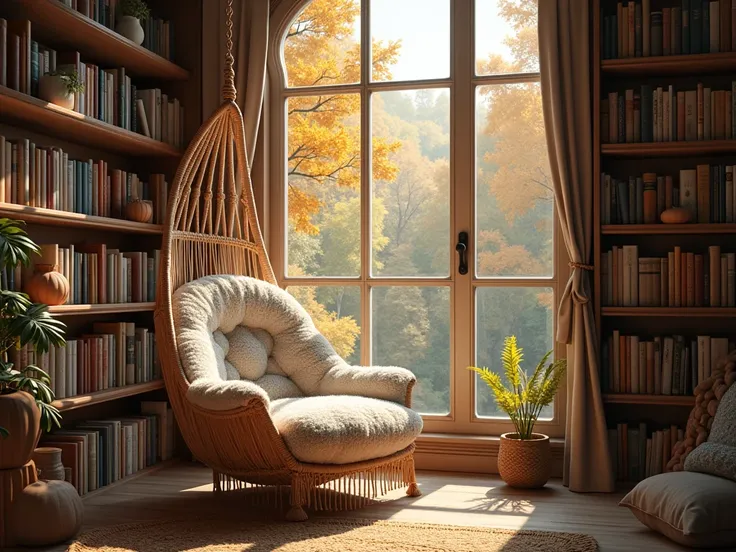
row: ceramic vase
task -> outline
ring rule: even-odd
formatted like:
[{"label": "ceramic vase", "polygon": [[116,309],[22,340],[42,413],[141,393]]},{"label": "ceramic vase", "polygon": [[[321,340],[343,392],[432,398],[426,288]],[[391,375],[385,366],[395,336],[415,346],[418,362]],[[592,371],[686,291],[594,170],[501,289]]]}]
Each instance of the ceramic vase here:
[{"label": "ceramic vase", "polygon": [[69,283],[65,276],[56,270],[56,266],[45,264],[39,264],[34,266],[34,274],[26,285],[25,290],[33,302],[46,304],[51,306],[64,304],[68,298],[70,289]]},{"label": "ceramic vase", "polygon": [[10,434],[1,441],[0,452],[0,470],[22,467],[29,462],[40,437],[40,421],[41,415],[34,398],[28,393],[21,391],[17,391],[7,394],[0,395],[0,427],[4,427]]},{"label": "ceramic vase", "polygon": [[499,474],[507,485],[518,488],[541,488],[546,484],[551,475],[551,453],[549,437],[542,434],[532,433],[532,439],[519,439],[519,433],[506,433],[501,436],[498,463]]},{"label": "ceramic vase", "polygon": [[81,528],[83,517],[83,505],[75,488],[67,482],[54,480],[35,482],[25,487],[14,500],[13,506],[10,510],[8,524],[16,544],[27,546],[47,546],[65,541],[75,536]]},{"label": "ceramic vase", "polygon": [[36,465],[38,471],[39,479],[49,481],[53,480],[58,481],[65,481],[65,472],[61,457],[62,450],[54,447],[39,447],[34,450],[32,458]]},{"label": "ceramic vase", "polygon": [[140,22],[140,20],[132,16],[122,16],[116,27],[116,32],[138,45],[142,44],[145,34]]},{"label": "ceramic vase", "polygon": [[66,84],[59,75],[49,75],[47,74],[40,77],[39,82],[39,97],[43,100],[68,109],[73,109],[74,105],[75,97],[74,93],[69,92]]}]

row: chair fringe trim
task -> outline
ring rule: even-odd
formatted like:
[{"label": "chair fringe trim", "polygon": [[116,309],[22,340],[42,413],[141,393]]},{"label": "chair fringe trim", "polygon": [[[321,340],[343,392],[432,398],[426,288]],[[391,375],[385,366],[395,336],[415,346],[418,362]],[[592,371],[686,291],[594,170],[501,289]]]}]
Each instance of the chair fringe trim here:
[{"label": "chair fringe trim", "polygon": [[[350,473],[325,473],[293,472],[290,490],[290,505],[295,506],[305,506],[317,510],[329,510],[334,511],[358,509],[372,502],[378,497],[400,488],[416,486],[413,457],[409,455],[388,463],[372,467],[366,467]],[[220,492],[251,489],[265,491],[250,494],[254,499],[266,504],[282,505],[282,491],[288,486],[276,485],[264,485],[247,482],[232,476],[213,471],[214,492]]]}]

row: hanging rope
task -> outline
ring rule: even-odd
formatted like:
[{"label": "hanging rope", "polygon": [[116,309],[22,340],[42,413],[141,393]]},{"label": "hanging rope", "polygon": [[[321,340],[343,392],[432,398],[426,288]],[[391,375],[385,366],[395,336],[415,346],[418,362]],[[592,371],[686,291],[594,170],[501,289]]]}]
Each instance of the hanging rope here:
[{"label": "hanging rope", "polygon": [[234,58],[233,51],[233,0],[228,0],[226,11],[226,24],[227,28],[226,35],[226,50],[224,76],[223,97],[223,101],[235,101],[237,94],[235,86]]}]

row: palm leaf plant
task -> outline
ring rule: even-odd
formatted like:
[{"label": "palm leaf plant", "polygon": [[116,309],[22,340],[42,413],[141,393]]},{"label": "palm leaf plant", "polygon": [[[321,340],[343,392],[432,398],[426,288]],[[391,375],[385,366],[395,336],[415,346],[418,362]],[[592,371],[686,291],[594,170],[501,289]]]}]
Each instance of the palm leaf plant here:
[{"label": "palm leaf plant", "polygon": [[515,336],[510,336],[505,339],[501,357],[503,369],[507,381],[505,385],[500,375],[488,368],[468,367],[473,371],[486,383],[493,393],[497,406],[509,415],[520,439],[527,440],[532,438],[534,426],[543,408],[552,402],[566,372],[566,359],[560,359],[547,363],[553,351],[548,351],[539,362],[531,376],[522,368],[523,356],[523,349],[519,347]]},{"label": "palm leaf plant", "polygon": [[[50,386],[50,376],[36,365],[16,366],[11,362],[9,352],[14,348],[19,349],[29,344],[37,353],[46,353],[50,345],[61,346],[65,344],[64,333],[65,325],[51,316],[46,305],[32,302],[27,294],[0,288],[0,395],[23,391],[29,393],[35,400],[41,414],[41,428],[48,431],[55,425],[60,426],[61,413],[51,404],[55,398]],[[10,273],[19,264],[27,266],[31,263],[31,255],[40,253],[40,249],[29,237],[22,226],[22,222],[0,218],[0,272],[3,284],[8,282]],[[8,431],[0,426],[0,436],[7,437]]]}]

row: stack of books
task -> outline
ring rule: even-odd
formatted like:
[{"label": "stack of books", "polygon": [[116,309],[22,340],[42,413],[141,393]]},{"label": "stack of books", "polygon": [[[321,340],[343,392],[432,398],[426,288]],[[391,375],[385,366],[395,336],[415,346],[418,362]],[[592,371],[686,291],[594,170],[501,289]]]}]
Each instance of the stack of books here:
[{"label": "stack of books", "polygon": [[164,222],[168,192],[168,184],[163,174],[150,174],[146,183],[135,173],[110,168],[105,160],[75,160],[69,158],[69,154],[60,148],[40,146],[27,139],[8,140],[0,134],[0,201],[17,204],[106,217],[124,218],[125,206],[135,198],[152,200],[154,210],[153,223],[160,224]]},{"label": "stack of books", "polygon": [[668,429],[655,431],[649,434],[645,423],[630,427],[628,423],[619,423],[617,429],[608,429],[609,450],[617,480],[623,482],[635,482],[665,472],[667,463],[671,457],[673,446],[684,437],[684,430],[673,425]]},{"label": "stack of books", "polygon": [[[142,46],[147,49],[168,60],[172,60],[173,42],[173,27],[170,22],[159,18],[150,17],[145,21],[141,21],[145,36]],[[103,25],[114,30],[120,16],[118,8],[119,0],[62,0],[64,4]]]},{"label": "stack of books", "polygon": [[603,392],[612,393],[641,394],[654,395],[691,395],[696,386],[711,376],[714,366],[734,348],[734,343],[727,338],[713,337],[704,335],[689,339],[681,335],[657,337],[648,340],[636,335],[622,335],[619,331],[615,331],[603,341],[601,376]]},{"label": "stack of books", "polygon": [[139,414],[106,419],[78,422],[71,428],[59,429],[43,436],[41,440],[41,446],[61,448],[62,452],[62,464],[71,469],[71,484],[83,495],[118,481],[158,462],[170,459],[173,455],[175,423],[172,411],[165,401],[142,401]]},{"label": "stack of books", "polygon": [[641,176],[632,176],[622,179],[617,179],[606,173],[601,174],[601,216],[603,224],[651,224],[658,223],[662,212],[673,207],[681,207],[690,210],[690,221],[700,223],[736,223],[736,196],[733,179],[734,165],[698,165],[696,169],[684,169],[679,172],[679,181],[674,180],[672,176],[653,173],[645,173]]},{"label": "stack of books", "polygon": [[137,106],[139,125],[138,132],[146,136],[180,149],[184,143],[184,109],[176,98],[171,98],[161,90],[157,89],[137,90]]},{"label": "stack of books", "polygon": [[651,10],[652,0],[618,2],[615,14],[603,15],[602,30],[602,58],[609,59],[670,55],[712,53],[736,51],[736,14],[731,13],[736,7],[733,0],[671,0],[663,2],[668,6],[656,11]]},{"label": "stack of books", "polygon": [[720,246],[710,246],[706,255],[682,251],[678,245],[664,258],[655,257],[639,258],[637,245],[626,245],[621,247],[616,246],[602,255],[601,276],[601,297],[603,304],[609,306],[640,307],[736,307],[736,253],[721,253]]},{"label": "stack of books", "polygon": [[699,83],[694,90],[677,90],[671,85],[656,88],[648,84],[642,85],[639,90],[629,89],[621,93],[611,92],[601,100],[601,139],[603,143],[636,143],[732,139],[736,134],[736,111],[734,107],[736,81],[732,81],[730,90],[714,90]]},{"label": "stack of books", "polygon": [[16,366],[36,365],[50,375],[51,387],[57,399],[62,399],[124,386],[152,381],[161,378],[160,366],[153,332],[144,327],[136,327],[135,323],[117,322],[100,322],[94,324],[91,332],[76,338],[68,339],[66,345],[61,347],[51,346],[48,352],[39,353],[26,346],[14,351],[12,360]]},{"label": "stack of books", "polygon": [[0,18],[0,85],[5,86],[22,93],[37,96],[40,75],[56,70],[57,58],[57,52],[31,39],[31,22],[27,20],[17,21],[10,21]]}]

